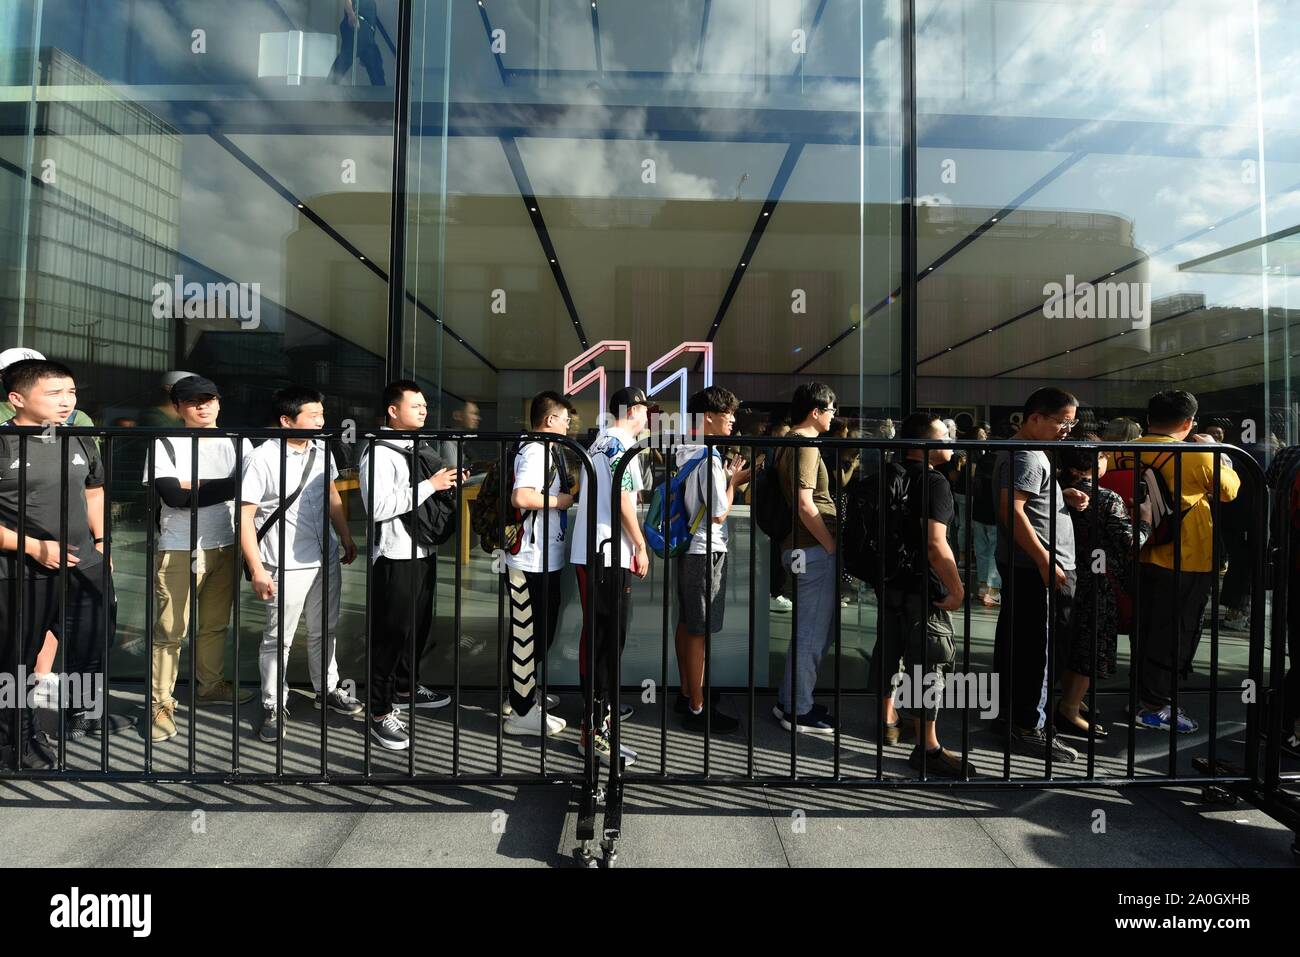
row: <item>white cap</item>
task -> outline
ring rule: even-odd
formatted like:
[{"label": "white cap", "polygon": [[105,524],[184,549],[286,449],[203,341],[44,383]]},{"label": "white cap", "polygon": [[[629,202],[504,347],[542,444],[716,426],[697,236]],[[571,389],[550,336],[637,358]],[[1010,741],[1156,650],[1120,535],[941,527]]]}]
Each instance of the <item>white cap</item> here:
[{"label": "white cap", "polygon": [[168,371],[162,378],[162,387],[168,391],[180,380],[194,375],[194,373],[183,371]]},{"label": "white cap", "polygon": [[15,347],[0,352],[0,371],[17,362],[28,360],[44,360],[45,358],[42,354],[30,348]]}]

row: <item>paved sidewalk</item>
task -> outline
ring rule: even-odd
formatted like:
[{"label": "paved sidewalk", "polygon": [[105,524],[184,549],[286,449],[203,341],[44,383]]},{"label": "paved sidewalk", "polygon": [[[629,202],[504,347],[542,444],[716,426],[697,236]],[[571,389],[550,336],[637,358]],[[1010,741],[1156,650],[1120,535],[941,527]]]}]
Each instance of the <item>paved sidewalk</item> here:
[{"label": "paved sidewalk", "polygon": [[[1064,792],[875,792],[871,794],[783,789],[679,789],[651,792],[643,786],[629,792],[618,866],[714,866],[747,867],[823,866],[1190,867],[1293,866],[1290,832],[1245,804],[1229,808],[1201,804],[1199,788],[1096,790]],[[0,842],[7,866],[148,867],[231,866],[570,866],[575,824],[575,793],[566,786],[517,788],[387,789],[338,786],[110,785],[28,781],[0,783]],[[1094,833],[1098,810],[1105,813],[1105,833]]]}]

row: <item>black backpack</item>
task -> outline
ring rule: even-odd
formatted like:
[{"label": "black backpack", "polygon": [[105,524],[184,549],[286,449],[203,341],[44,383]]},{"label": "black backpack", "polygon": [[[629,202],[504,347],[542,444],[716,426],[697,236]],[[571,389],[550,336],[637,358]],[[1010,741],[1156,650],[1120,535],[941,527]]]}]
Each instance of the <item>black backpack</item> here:
[{"label": "black backpack", "polygon": [[[438,492],[428,496],[418,509],[404,513],[399,518],[407,532],[420,546],[433,547],[441,545],[450,539],[456,530],[458,522],[456,494],[453,488]],[[411,486],[414,494],[418,483],[427,479],[445,466],[440,456],[430,443],[421,443],[418,470],[412,448],[405,448],[392,442],[379,440],[375,445],[389,448],[405,458],[411,471]]]},{"label": "black backpack", "polygon": [[[921,523],[911,496],[920,472],[888,460],[876,474],[852,480],[846,488],[847,506],[842,531],[843,567],[848,573],[879,590],[886,584],[907,582],[920,574]],[[880,539],[880,484],[884,482],[884,540]],[[882,554],[885,576],[880,579]]]},{"label": "black backpack", "polygon": [[782,486],[776,459],[779,450],[769,449],[763,465],[757,469],[753,481],[754,497],[753,501],[754,517],[761,531],[770,539],[778,543],[783,542],[792,530],[793,522],[791,507]]}]

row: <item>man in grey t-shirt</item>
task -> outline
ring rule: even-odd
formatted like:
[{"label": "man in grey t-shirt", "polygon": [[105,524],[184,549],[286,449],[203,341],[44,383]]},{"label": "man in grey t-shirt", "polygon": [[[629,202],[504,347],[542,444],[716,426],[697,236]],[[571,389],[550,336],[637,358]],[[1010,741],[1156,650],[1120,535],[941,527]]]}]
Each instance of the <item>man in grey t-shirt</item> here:
[{"label": "man in grey t-shirt", "polygon": [[[998,494],[1004,496],[1008,481],[1008,471],[1012,472],[1011,486],[1017,491],[1026,493],[1024,513],[1044,549],[1054,549],[1057,563],[1065,572],[1075,569],[1075,547],[1073,526],[1063,492],[1053,474],[1049,457],[1044,451],[1036,451],[999,453],[996,460],[994,484]],[[1000,523],[998,527],[996,559],[999,565],[1013,565],[1026,568],[1038,568],[1035,558],[1017,546],[1012,557],[1006,526]],[[1055,521],[1055,536],[1053,541],[1052,532],[1053,517]]]},{"label": "man in grey t-shirt", "polygon": [[[1049,609],[1056,645],[1067,640],[1076,577],[1075,542],[1068,507],[1086,507],[1087,496],[1075,490],[1062,490],[1056,481],[1049,456],[1042,449],[999,454],[995,472],[995,497],[998,521],[997,565],[1003,580],[1003,597],[996,630],[995,658],[1000,676],[1000,718],[1009,721],[1012,745],[1020,752],[1041,758],[1047,754],[1048,652]],[[1025,401],[1022,424],[1013,439],[1024,442],[1045,443],[1066,438],[1074,427],[1078,400],[1068,393],[1051,387],[1037,390]],[[1068,763],[1078,758],[1075,750],[1053,737],[1051,745],[1053,761]]]}]

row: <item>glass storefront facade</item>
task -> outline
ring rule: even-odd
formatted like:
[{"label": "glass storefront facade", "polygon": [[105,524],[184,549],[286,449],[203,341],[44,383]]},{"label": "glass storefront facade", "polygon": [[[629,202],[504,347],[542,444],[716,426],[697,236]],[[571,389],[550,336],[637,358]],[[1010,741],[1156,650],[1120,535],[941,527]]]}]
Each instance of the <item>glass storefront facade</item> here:
[{"label": "glass storefront facade", "polygon": [[[157,377],[169,368],[198,368],[228,385],[227,418],[255,424],[268,391],[291,380],[321,386],[337,412],[366,421],[381,381],[400,372],[418,377],[435,397],[442,426],[468,401],[479,405],[485,427],[514,428],[532,391],[562,385],[565,364],[606,339],[631,344],[598,360],[635,376],[682,343],[711,342],[713,374],[756,408],[784,400],[802,377],[828,380],[854,415],[896,416],[912,403],[993,418],[1040,382],[1062,383],[1102,410],[1139,408],[1154,385],[1185,385],[1225,418],[1253,418],[1281,441],[1292,441],[1289,277],[1298,192],[1287,23],[1281,3],[854,2],[850,0],[679,0],[664,4],[559,0],[359,1],[353,29],[346,0],[85,3],[4,0],[0,73],[3,84],[0,343],[29,345],[78,365],[87,407],[109,420],[154,403]],[[257,284],[258,319],[220,315],[208,284]],[[692,380],[703,366],[698,353],[686,353]],[[590,414],[595,392],[577,395]]]},{"label": "glass storefront facade", "polygon": [[[1300,114],[1293,89],[1296,26],[1282,0],[1077,0],[411,0],[0,0],[0,346],[29,345],[77,370],[82,408],[103,424],[140,421],[161,403],[165,370],[198,371],[223,386],[223,425],[266,425],[270,392],[292,382],[323,390],[330,422],[373,423],[383,381],[403,374],[424,383],[437,427],[519,428],[530,396],[594,365],[653,390],[680,369],[692,391],[710,374],[744,399],[750,432],[807,378],[831,383],[847,416],[865,429],[919,406],[1005,425],[1031,389],[1050,382],[1078,393],[1094,418],[1141,412],[1150,393],[1172,385],[1197,392],[1204,414],[1246,448],[1296,442],[1289,289],[1300,219]],[[599,396],[594,385],[576,392],[582,432],[594,425]],[[476,639],[472,617],[464,640],[496,643],[495,600]],[[345,632],[362,606],[354,581],[345,597]],[[676,380],[658,393],[669,410],[679,394]],[[123,495],[138,462],[123,454]],[[122,550],[123,575],[146,580]]]}]

